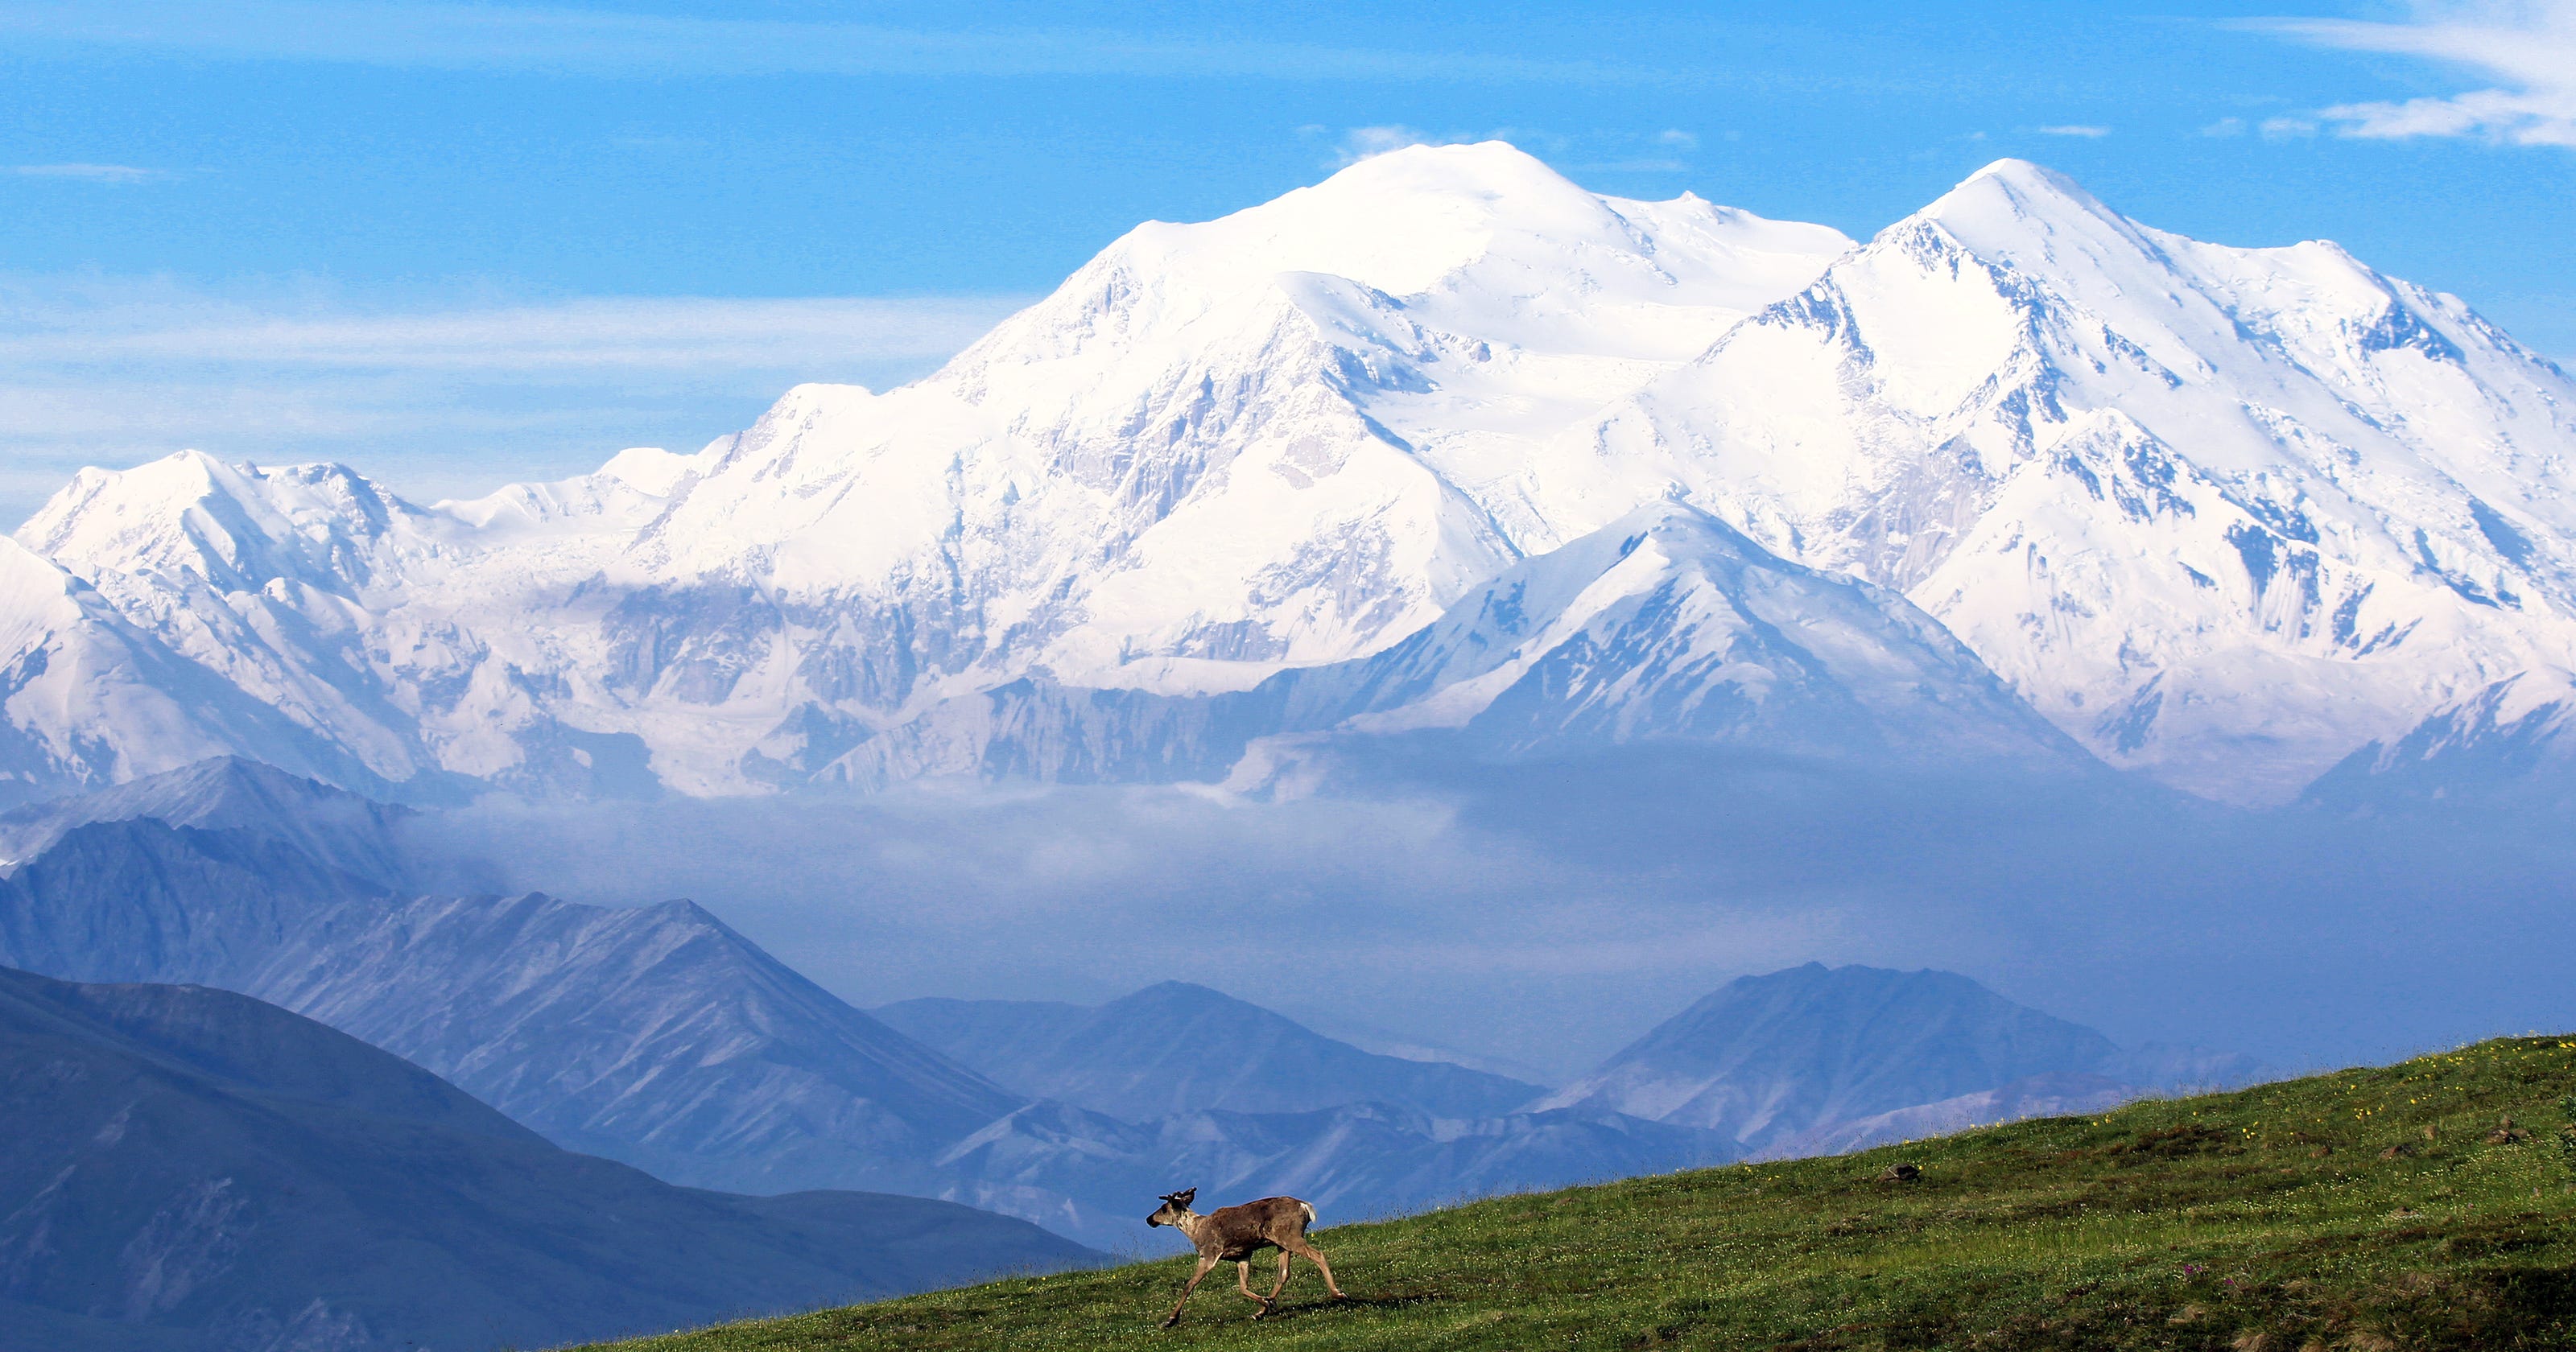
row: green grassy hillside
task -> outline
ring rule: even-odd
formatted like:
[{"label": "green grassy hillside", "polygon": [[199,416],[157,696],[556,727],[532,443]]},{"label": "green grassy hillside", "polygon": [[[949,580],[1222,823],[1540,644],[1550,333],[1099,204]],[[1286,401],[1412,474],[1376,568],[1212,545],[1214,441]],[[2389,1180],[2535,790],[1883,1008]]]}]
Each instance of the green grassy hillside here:
[{"label": "green grassy hillside", "polygon": [[[1190,1268],[1182,1259],[980,1287],[618,1345],[626,1352],[859,1352],[868,1349],[1326,1349],[1979,1348],[2169,1348],[2256,1351],[2576,1348],[2576,1195],[2560,1099],[2576,1092],[2576,1039],[2505,1039],[2418,1060],[2197,1099],[2136,1104],[2102,1116],[2028,1122],[1847,1157],[1716,1169],[1480,1203],[1389,1223],[1329,1227],[1314,1234],[1353,1300],[1334,1305],[1302,1264],[1276,1316],[1254,1323],[1227,1266],[1208,1278],[1176,1331],[1156,1329]],[[1881,1180],[1899,1162],[1920,1166],[1916,1182]]]}]

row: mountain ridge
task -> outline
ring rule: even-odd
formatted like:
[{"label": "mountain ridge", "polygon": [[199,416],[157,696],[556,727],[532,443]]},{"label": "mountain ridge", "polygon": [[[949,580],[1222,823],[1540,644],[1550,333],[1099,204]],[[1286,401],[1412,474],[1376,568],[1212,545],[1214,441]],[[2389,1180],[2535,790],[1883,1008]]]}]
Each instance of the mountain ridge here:
[{"label": "mountain ridge", "polygon": [[1166,980],[1094,1008],[1043,1002],[913,1000],[872,1011],[894,1027],[1033,1099],[1051,1099],[1133,1122],[1209,1110],[1261,1113],[1301,1112],[1373,1101],[1435,1117],[1478,1118],[1505,1114],[1541,1096],[1542,1087],[1439,1062],[1409,1061],[1366,1053],[1267,1009],[1192,983]]},{"label": "mountain ridge", "polygon": [[1222,776],[1174,709],[1386,652],[1498,577],[1674,497],[1788,563],[1900,593],[1950,632],[1991,678],[2096,757],[2213,798],[2283,802],[2350,753],[2522,671],[2576,667],[2576,526],[2559,470],[2576,438],[2576,383],[2456,300],[2377,274],[2328,243],[2238,250],[2153,231],[2037,165],[2002,160],[1867,242],[1683,199],[1656,204],[1592,195],[1505,144],[1401,150],[1218,222],[1143,225],[925,380],[887,392],[800,385],[748,429],[688,456],[629,450],[595,474],[419,508],[339,467],[237,468],[191,453],[129,471],[84,471],[17,534],[27,586],[0,589],[0,669],[53,671],[0,700],[0,767],[26,795],[110,783],[226,751],[394,796],[729,794],[875,785],[928,774]]}]

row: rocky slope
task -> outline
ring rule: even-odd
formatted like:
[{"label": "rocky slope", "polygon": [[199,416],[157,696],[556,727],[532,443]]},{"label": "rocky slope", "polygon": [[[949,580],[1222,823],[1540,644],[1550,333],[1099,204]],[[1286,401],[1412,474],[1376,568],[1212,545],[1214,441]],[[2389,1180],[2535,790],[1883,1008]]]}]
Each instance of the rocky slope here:
[{"label": "rocky slope", "polygon": [[2352,753],[2306,788],[2304,801],[2343,812],[2416,811],[2437,803],[2448,812],[2562,812],[2576,801],[2576,673],[2553,667],[2537,667],[2502,679],[2438,709],[2401,734],[2373,741]]}]

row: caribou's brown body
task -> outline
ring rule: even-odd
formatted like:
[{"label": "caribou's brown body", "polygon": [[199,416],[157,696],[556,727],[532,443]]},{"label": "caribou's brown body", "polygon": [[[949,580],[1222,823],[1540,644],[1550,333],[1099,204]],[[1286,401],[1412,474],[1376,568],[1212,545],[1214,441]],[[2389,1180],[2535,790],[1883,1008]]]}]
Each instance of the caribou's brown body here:
[{"label": "caribou's brown body", "polygon": [[[1176,1227],[1190,1239],[1200,1255],[1197,1267],[1162,1327],[1177,1325],[1186,1302],[1204,1277],[1221,1261],[1238,1263],[1238,1291],[1263,1307],[1252,1316],[1257,1319],[1271,1312],[1289,1279],[1293,1256],[1303,1256],[1318,1269],[1333,1299],[1343,1298],[1325,1256],[1305,1240],[1305,1231],[1317,1220],[1313,1207],[1292,1197],[1272,1197],[1221,1209],[1202,1217],[1188,1208],[1195,1195],[1195,1188],[1163,1196],[1163,1206],[1147,1218],[1149,1225]],[[1254,1292],[1249,1284],[1250,1256],[1271,1247],[1279,1250],[1277,1281],[1267,1297]]]}]

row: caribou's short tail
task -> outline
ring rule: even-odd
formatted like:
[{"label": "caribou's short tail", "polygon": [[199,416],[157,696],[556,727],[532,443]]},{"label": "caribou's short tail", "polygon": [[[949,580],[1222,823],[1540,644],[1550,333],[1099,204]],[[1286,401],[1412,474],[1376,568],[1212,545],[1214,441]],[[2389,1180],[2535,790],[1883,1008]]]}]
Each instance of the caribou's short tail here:
[{"label": "caribou's short tail", "polygon": [[1300,1205],[1302,1209],[1308,1226],[1315,1225],[1318,1221],[1318,1216],[1312,1205],[1301,1201]]}]

